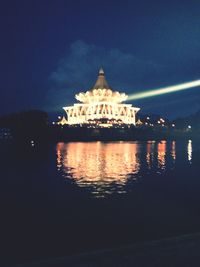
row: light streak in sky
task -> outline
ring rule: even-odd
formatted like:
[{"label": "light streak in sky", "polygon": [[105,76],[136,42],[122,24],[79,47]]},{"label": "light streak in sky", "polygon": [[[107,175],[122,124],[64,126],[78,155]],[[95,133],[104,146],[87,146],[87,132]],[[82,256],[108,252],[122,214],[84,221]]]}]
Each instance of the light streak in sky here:
[{"label": "light streak in sky", "polygon": [[171,93],[188,89],[200,86],[200,80],[196,80],[194,81],[188,82],[176,85],[165,87],[161,88],[142,92],[129,95],[127,100],[130,101],[130,100],[134,100],[146,98],[154,96],[156,96]]}]

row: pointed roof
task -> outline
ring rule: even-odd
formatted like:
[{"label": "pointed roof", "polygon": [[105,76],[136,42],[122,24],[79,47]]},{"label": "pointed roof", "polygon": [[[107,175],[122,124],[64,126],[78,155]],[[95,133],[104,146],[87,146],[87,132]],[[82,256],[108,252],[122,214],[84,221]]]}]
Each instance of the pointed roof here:
[{"label": "pointed roof", "polygon": [[124,93],[121,93],[117,91],[113,91],[112,88],[110,88],[105,78],[104,70],[101,68],[99,71],[98,79],[97,80],[94,86],[88,91],[84,93],[85,92],[79,92],[81,93],[75,95],[75,98],[79,101],[83,103],[111,102],[116,103],[120,103],[126,100],[128,96]]},{"label": "pointed roof", "polygon": [[105,78],[105,76],[103,68],[100,68],[98,78],[95,84],[92,88],[93,89],[110,89],[110,88]]}]

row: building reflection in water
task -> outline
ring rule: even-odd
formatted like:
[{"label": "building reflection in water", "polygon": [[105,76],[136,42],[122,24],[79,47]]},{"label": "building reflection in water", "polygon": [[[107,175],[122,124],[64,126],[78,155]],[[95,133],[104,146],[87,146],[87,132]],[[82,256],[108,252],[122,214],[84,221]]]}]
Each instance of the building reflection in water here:
[{"label": "building reflection in water", "polygon": [[[70,178],[80,187],[87,187],[97,197],[103,197],[114,192],[121,193],[125,193],[127,189],[127,182],[136,180],[142,175],[146,173],[153,172],[161,173],[168,169],[174,168],[177,155],[176,141],[162,141],[158,142],[154,141],[149,141],[147,142],[115,142],[111,143],[93,142],[82,142],[60,143],[57,144],[57,169],[62,172],[63,176],[68,179]],[[187,146],[187,150],[188,160],[191,164],[192,158],[192,141],[190,140]]]},{"label": "building reflection in water", "polygon": [[153,167],[154,159],[154,153],[155,145],[155,141],[148,141],[147,144],[146,150],[147,148],[146,154],[146,158],[147,168],[150,169]]},{"label": "building reflection in water", "polygon": [[59,149],[59,143],[57,146],[57,169],[60,170],[62,166],[62,160],[61,149]]},{"label": "building reflection in water", "polygon": [[165,141],[160,141],[157,146],[157,153],[158,165],[158,169],[165,170],[166,168],[166,157],[167,145],[166,147],[167,142]]},{"label": "building reflection in water", "polygon": [[192,140],[188,140],[187,148],[187,152],[188,158],[189,163],[192,163]]},{"label": "building reflection in water", "polygon": [[80,187],[91,187],[93,193],[101,196],[105,194],[111,193],[116,190],[119,194],[124,192],[124,186],[129,178],[136,179],[135,175],[137,174],[140,168],[139,158],[137,157],[139,147],[137,143],[103,143],[99,142],[81,143],[73,143],[59,143],[57,146],[57,167],[59,171],[61,167],[67,179],[71,177]]},{"label": "building reflection in water", "polygon": [[176,160],[176,142],[174,141],[172,141],[171,148],[171,154],[174,164]]}]

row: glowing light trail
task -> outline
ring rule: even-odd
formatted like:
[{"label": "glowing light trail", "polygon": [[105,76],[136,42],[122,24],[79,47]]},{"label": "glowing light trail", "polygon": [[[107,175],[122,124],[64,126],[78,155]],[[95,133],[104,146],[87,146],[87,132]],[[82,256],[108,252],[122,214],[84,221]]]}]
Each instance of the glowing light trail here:
[{"label": "glowing light trail", "polygon": [[162,88],[139,93],[137,93],[129,95],[127,100],[134,100],[139,99],[146,98],[154,96],[166,94],[179,91],[188,89],[200,86],[200,80],[195,80],[197,81],[188,82],[180,84],[167,87]]}]

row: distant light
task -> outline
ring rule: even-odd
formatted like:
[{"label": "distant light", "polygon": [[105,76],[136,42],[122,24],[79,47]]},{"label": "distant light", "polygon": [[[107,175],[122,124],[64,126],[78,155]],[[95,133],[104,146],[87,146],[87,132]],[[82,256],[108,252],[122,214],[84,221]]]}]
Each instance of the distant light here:
[{"label": "distant light", "polygon": [[58,119],[61,119],[61,116],[58,116]]},{"label": "distant light", "polygon": [[128,96],[128,100],[130,101],[131,100],[141,99],[150,97],[155,96],[161,95],[174,92],[180,91],[200,86],[200,80],[195,80],[197,81],[188,82],[180,84],[167,87],[159,88],[161,89],[156,89],[148,91],[146,91],[139,93],[132,94]]},{"label": "distant light", "polygon": [[188,151],[188,159],[189,163],[192,163],[192,140],[188,140],[187,153]]},{"label": "distant light", "polygon": [[55,123],[56,122],[52,122],[53,126]]},{"label": "distant light", "polygon": [[175,127],[175,124],[172,124],[172,127]]},{"label": "distant light", "polygon": [[151,119],[149,118],[151,117],[147,117],[147,120]]},{"label": "distant light", "polygon": [[188,125],[188,128],[191,129],[191,127],[192,126]]}]

